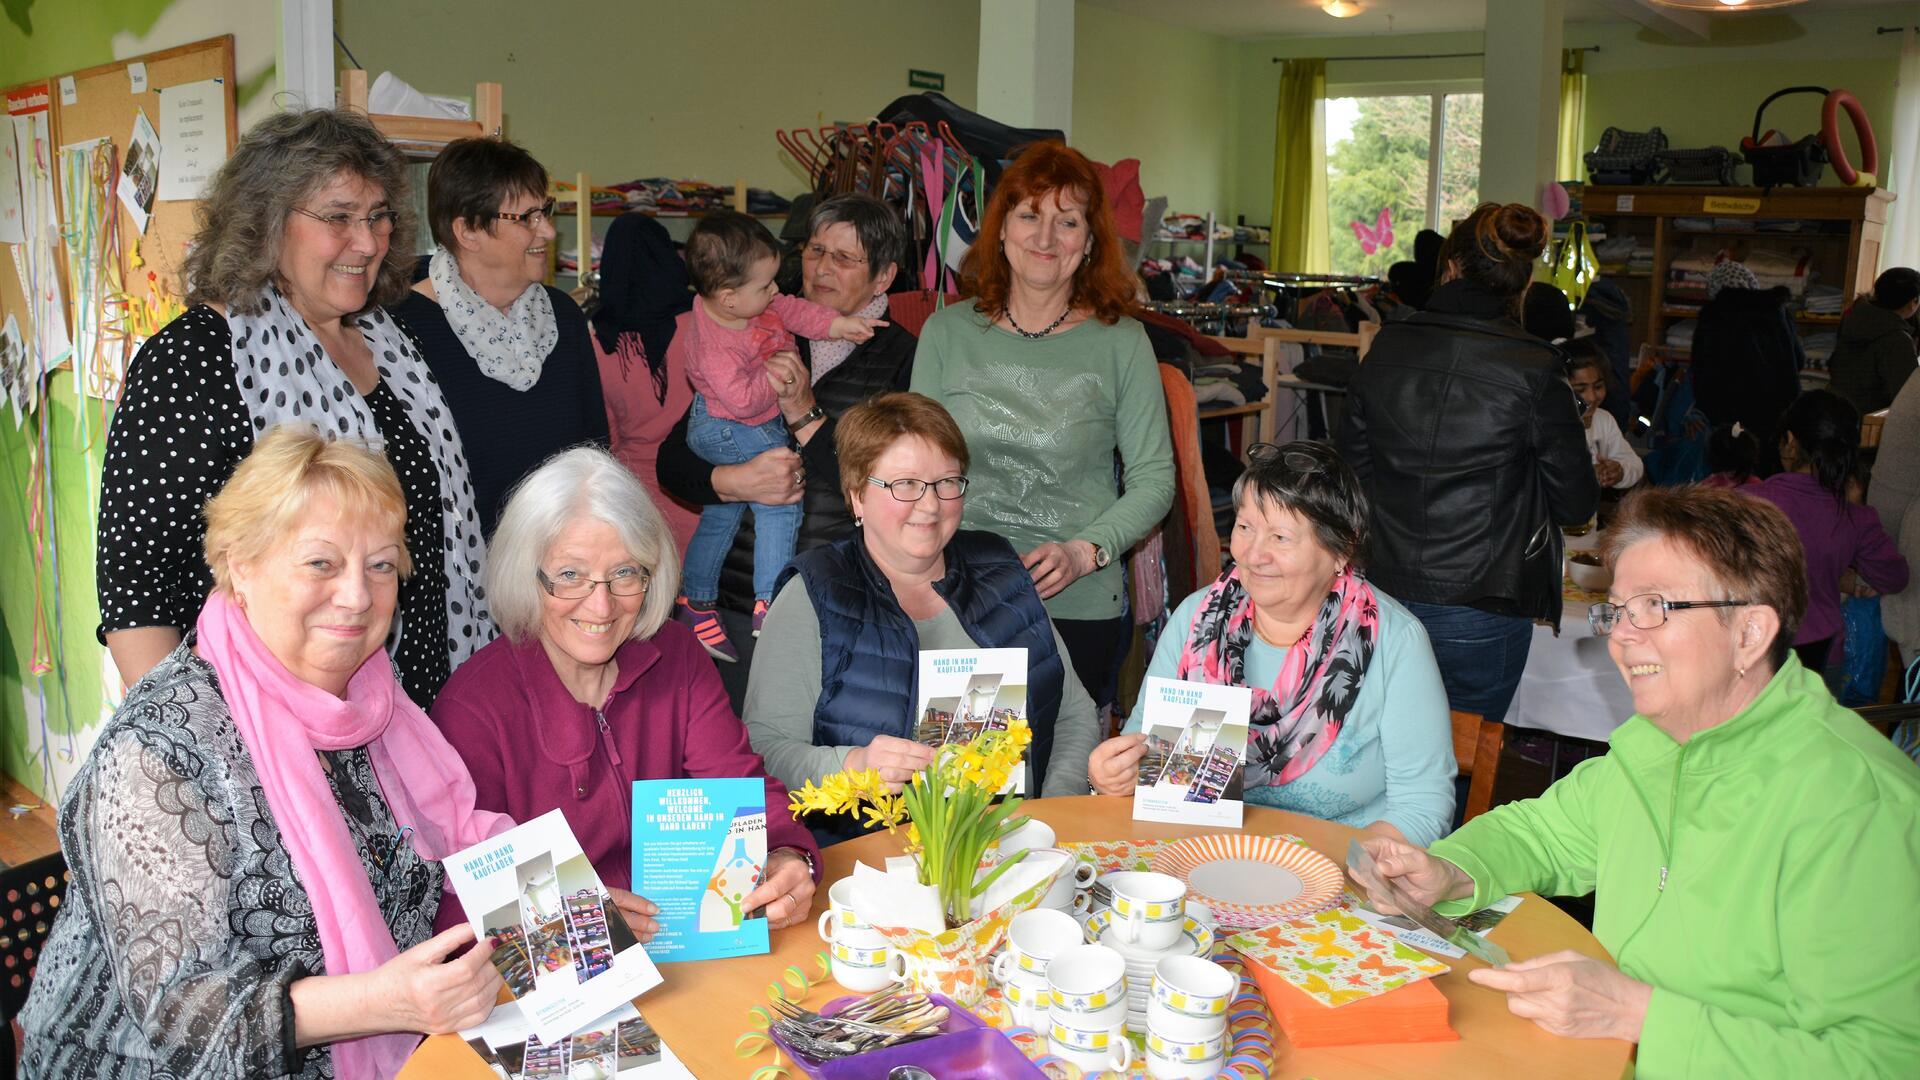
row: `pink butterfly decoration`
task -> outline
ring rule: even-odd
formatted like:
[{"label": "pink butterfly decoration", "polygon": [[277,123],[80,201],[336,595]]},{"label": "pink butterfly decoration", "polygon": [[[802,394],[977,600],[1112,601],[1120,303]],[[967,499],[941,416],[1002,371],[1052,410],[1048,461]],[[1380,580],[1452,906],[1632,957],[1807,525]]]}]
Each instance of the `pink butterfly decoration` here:
[{"label": "pink butterfly decoration", "polygon": [[1370,255],[1383,248],[1390,248],[1396,241],[1392,230],[1391,207],[1383,207],[1379,212],[1375,224],[1371,227],[1358,220],[1349,222],[1364,253]]}]

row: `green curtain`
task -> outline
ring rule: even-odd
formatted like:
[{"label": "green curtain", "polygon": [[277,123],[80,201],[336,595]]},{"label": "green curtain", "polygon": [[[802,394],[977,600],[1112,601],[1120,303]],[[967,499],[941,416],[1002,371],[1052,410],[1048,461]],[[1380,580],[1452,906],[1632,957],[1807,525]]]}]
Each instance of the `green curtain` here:
[{"label": "green curtain", "polygon": [[1586,175],[1583,158],[1586,148],[1584,134],[1586,83],[1587,78],[1584,69],[1584,52],[1579,50],[1564,50],[1560,84],[1555,178],[1559,180],[1584,180]]},{"label": "green curtain", "polygon": [[1326,62],[1323,58],[1284,61],[1276,111],[1272,259],[1273,269],[1297,272],[1327,272],[1330,268],[1329,221],[1328,217],[1324,111]]}]

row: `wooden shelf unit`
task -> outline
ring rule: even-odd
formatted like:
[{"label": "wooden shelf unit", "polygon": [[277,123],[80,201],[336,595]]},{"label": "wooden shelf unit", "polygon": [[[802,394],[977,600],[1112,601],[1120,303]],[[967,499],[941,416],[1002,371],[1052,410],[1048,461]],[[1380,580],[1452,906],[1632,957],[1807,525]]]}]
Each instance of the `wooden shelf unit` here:
[{"label": "wooden shelf unit", "polygon": [[[1582,193],[1582,214],[1589,222],[1604,223],[1608,236],[1630,235],[1655,249],[1651,271],[1605,273],[1626,291],[1634,306],[1631,345],[1684,353],[1665,345],[1665,334],[1672,322],[1694,316],[1670,310],[1664,296],[1673,260],[1691,252],[1731,249],[1737,259],[1757,250],[1804,251],[1809,259],[1810,282],[1841,288],[1846,304],[1871,289],[1878,270],[1888,207],[1894,194],[1877,188],[1822,187],[1800,188],[1707,187],[1679,185],[1635,186],[1586,186]],[[1813,226],[1798,232],[1727,229],[1688,230],[1675,227],[1675,219],[1684,217],[1803,221]],[[1803,328],[1837,327],[1839,316],[1795,312],[1795,324]]]},{"label": "wooden shelf unit", "polygon": [[368,79],[365,70],[348,69],[341,72],[339,98],[340,106],[365,114],[385,136],[410,156],[430,160],[448,143],[463,138],[501,136],[503,129],[502,84],[495,82],[482,82],[475,85],[472,121],[371,113],[368,108]]}]

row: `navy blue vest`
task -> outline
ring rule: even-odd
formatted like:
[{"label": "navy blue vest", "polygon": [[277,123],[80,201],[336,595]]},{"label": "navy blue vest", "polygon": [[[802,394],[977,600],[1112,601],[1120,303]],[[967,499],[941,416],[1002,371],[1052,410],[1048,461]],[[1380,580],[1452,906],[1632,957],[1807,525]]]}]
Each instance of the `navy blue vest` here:
[{"label": "navy blue vest", "polygon": [[[775,592],[797,573],[803,579],[821,628],[822,682],[814,716],[815,744],[865,746],[876,734],[913,738],[919,645],[916,628],[894,599],[891,584],[870,558],[857,531],[853,536],[797,555],[780,576]],[[1038,797],[1050,755],[1066,670],[1047,614],[1029,574],[1007,540],[990,532],[958,531],[945,549],[946,576],[932,585],[979,647],[1028,649],[1028,699],[1034,786],[1028,794]]]}]

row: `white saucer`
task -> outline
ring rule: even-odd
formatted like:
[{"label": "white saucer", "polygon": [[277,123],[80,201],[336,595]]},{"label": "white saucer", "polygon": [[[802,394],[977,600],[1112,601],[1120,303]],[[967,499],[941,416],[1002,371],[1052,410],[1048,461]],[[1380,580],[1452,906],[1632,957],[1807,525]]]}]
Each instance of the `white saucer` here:
[{"label": "white saucer", "polygon": [[1089,940],[1113,949],[1121,954],[1126,961],[1130,970],[1137,964],[1144,965],[1149,974],[1160,958],[1168,956],[1210,956],[1214,943],[1214,932],[1190,916],[1185,919],[1181,936],[1171,946],[1161,949],[1144,948],[1121,940],[1116,928],[1111,925],[1112,917],[1110,912],[1100,912],[1091,917],[1086,925],[1086,933]]}]

